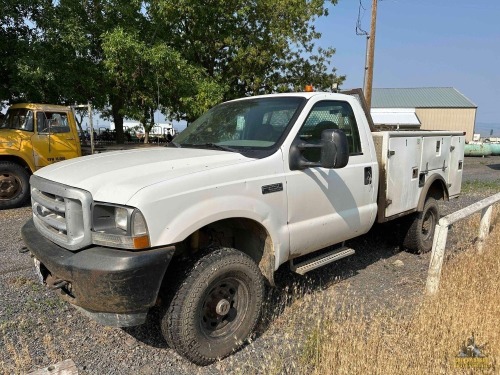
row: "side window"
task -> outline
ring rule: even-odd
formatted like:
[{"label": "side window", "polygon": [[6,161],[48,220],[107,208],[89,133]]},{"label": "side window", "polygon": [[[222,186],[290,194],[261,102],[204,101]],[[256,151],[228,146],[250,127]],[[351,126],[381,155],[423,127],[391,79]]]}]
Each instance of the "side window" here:
[{"label": "side window", "polygon": [[[316,104],[311,111],[304,124],[299,132],[299,138],[308,143],[316,144],[320,143],[322,130],[331,129],[337,129],[341,130],[346,134],[348,141],[350,155],[354,155],[362,153],[357,123],[351,107],[349,103],[341,101],[324,101]],[[314,162],[319,162],[321,153],[320,149],[308,149],[303,152],[303,156],[308,160]]]},{"label": "side window", "polygon": [[38,133],[55,133],[66,133],[70,132],[70,129],[67,116],[67,113],[61,112],[43,112],[39,111],[36,116],[37,126]]}]

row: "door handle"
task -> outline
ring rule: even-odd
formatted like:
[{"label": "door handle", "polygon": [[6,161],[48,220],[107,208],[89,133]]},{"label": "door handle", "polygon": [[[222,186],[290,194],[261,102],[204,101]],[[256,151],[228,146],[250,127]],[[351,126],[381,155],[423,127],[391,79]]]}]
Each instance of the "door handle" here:
[{"label": "door handle", "polygon": [[364,172],[364,185],[371,185],[372,183],[372,168],[370,167],[365,167]]}]

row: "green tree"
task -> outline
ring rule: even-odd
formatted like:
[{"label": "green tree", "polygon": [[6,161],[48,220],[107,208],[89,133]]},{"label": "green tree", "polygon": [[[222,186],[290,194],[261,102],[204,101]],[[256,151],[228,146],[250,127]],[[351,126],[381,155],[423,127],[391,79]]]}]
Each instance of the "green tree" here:
[{"label": "green tree", "polygon": [[[158,0],[150,10],[152,18],[162,31],[164,40],[180,52],[186,60],[200,65],[225,88],[224,99],[230,99],[243,96],[277,92],[302,90],[305,84],[314,84],[319,89],[329,89],[334,82],[341,83],[344,78],[335,75],[335,69],[329,68],[335,50],[331,48],[324,49],[316,48],[314,42],[322,36],[314,29],[314,20],[328,14],[324,0],[211,0],[207,1],[191,0]],[[338,1],[332,0],[333,5]]]},{"label": "green tree", "polygon": [[192,66],[174,49],[161,42],[152,45],[147,43],[142,39],[137,31],[127,32],[120,28],[116,28],[110,32],[104,33],[102,45],[105,57],[104,62],[108,74],[114,83],[114,90],[120,93],[125,103],[123,112],[125,116],[139,120],[146,130],[146,143],[149,132],[154,125],[154,112],[158,109],[164,109],[164,113],[170,116],[183,117],[188,113],[195,116],[200,114],[223,99],[222,94],[215,82],[208,77],[201,68]]},{"label": "green tree", "polygon": [[115,89],[115,83],[108,73],[104,65],[105,56],[102,47],[102,35],[116,27],[132,30],[140,30],[146,23],[141,1],[109,0],[105,1],[91,0],[62,0],[55,2],[47,0],[23,0],[43,4],[36,7],[31,3],[29,9],[38,9],[37,13],[32,11],[29,18],[22,14],[18,25],[27,29],[27,37],[22,39],[26,53],[17,55],[13,65],[16,69],[11,70],[11,81],[7,83],[10,101],[19,100],[68,104],[92,102],[94,107],[101,110],[114,119],[119,139],[123,140],[123,121],[125,101],[122,93]]},{"label": "green tree", "polygon": [[103,35],[117,27],[127,30],[136,30],[147,29],[147,24],[142,11],[142,1],[130,0],[62,0],[55,5],[55,16],[52,23],[43,25],[51,44],[67,52],[67,56],[63,51],[59,56],[63,55],[62,64],[59,64],[59,76],[68,86],[66,90],[75,101],[83,102],[92,101],[94,107],[103,111],[104,115],[114,121],[118,142],[122,144],[124,140],[123,127],[126,101],[125,97],[127,93],[123,91],[121,86],[117,85],[113,77],[109,75],[105,65],[105,56],[103,48]]},{"label": "green tree", "polygon": [[30,59],[32,44],[37,40],[38,34],[36,25],[38,20],[42,18],[45,7],[50,5],[50,1],[46,0],[3,0],[0,15],[0,100],[4,101],[16,101],[20,93],[15,91],[18,84],[22,62]]},{"label": "green tree", "polygon": [[192,120],[209,107],[220,101],[242,96],[302,89],[305,84],[314,84],[317,89],[328,89],[333,82],[341,82],[343,78],[336,75],[335,69],[330,68],[334,50],[316,48],[314,43],[320,36],[313,27],[315,18],[327,15],[324,0],[178,0],[159,0],[152,2],[133,0],[61,0],[54,2],[47,0],[5,0],[8,4],[3,11],[0,27],[2,48],[0,97],[11,100],[24,100],[73,104],[91,101],[95,107],[114,120],[118,141],[123,143],[123,120],[125,116],[140,120],[146,128],[153,126],[153,110],[159,109],[171,118]]}]

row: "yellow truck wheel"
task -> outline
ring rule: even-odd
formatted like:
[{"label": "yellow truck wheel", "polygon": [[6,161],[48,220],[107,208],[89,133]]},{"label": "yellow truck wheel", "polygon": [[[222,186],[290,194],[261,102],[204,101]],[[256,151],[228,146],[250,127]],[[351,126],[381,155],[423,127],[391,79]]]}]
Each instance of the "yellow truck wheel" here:
[{"label": "yellow truck wheel", "polygon": [[0,161],[0,209],[7,209],[22,206],[28,199],[30,195],[29,184],[29,174],[27,170],[18,164],[8,161]]}]

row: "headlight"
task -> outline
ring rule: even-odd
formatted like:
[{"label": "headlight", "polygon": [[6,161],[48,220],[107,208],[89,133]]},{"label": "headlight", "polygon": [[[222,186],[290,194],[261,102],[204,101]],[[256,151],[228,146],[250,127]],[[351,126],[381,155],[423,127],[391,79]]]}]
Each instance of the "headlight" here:
[{"label": "headlight", "polygon": [[125,208],[120,207],[116,207],[115,210],[115,219],[116,227],[125,231],[127,231],[128,219],[128,210]]},{"label": "headlight", "polygon": [[93,205],[92,210],[92,239],[94,244],[98,245],[128,249],[142,249],[150,247],[149,235],[145,219],[141,212],[137,208],[98,203]]}]

